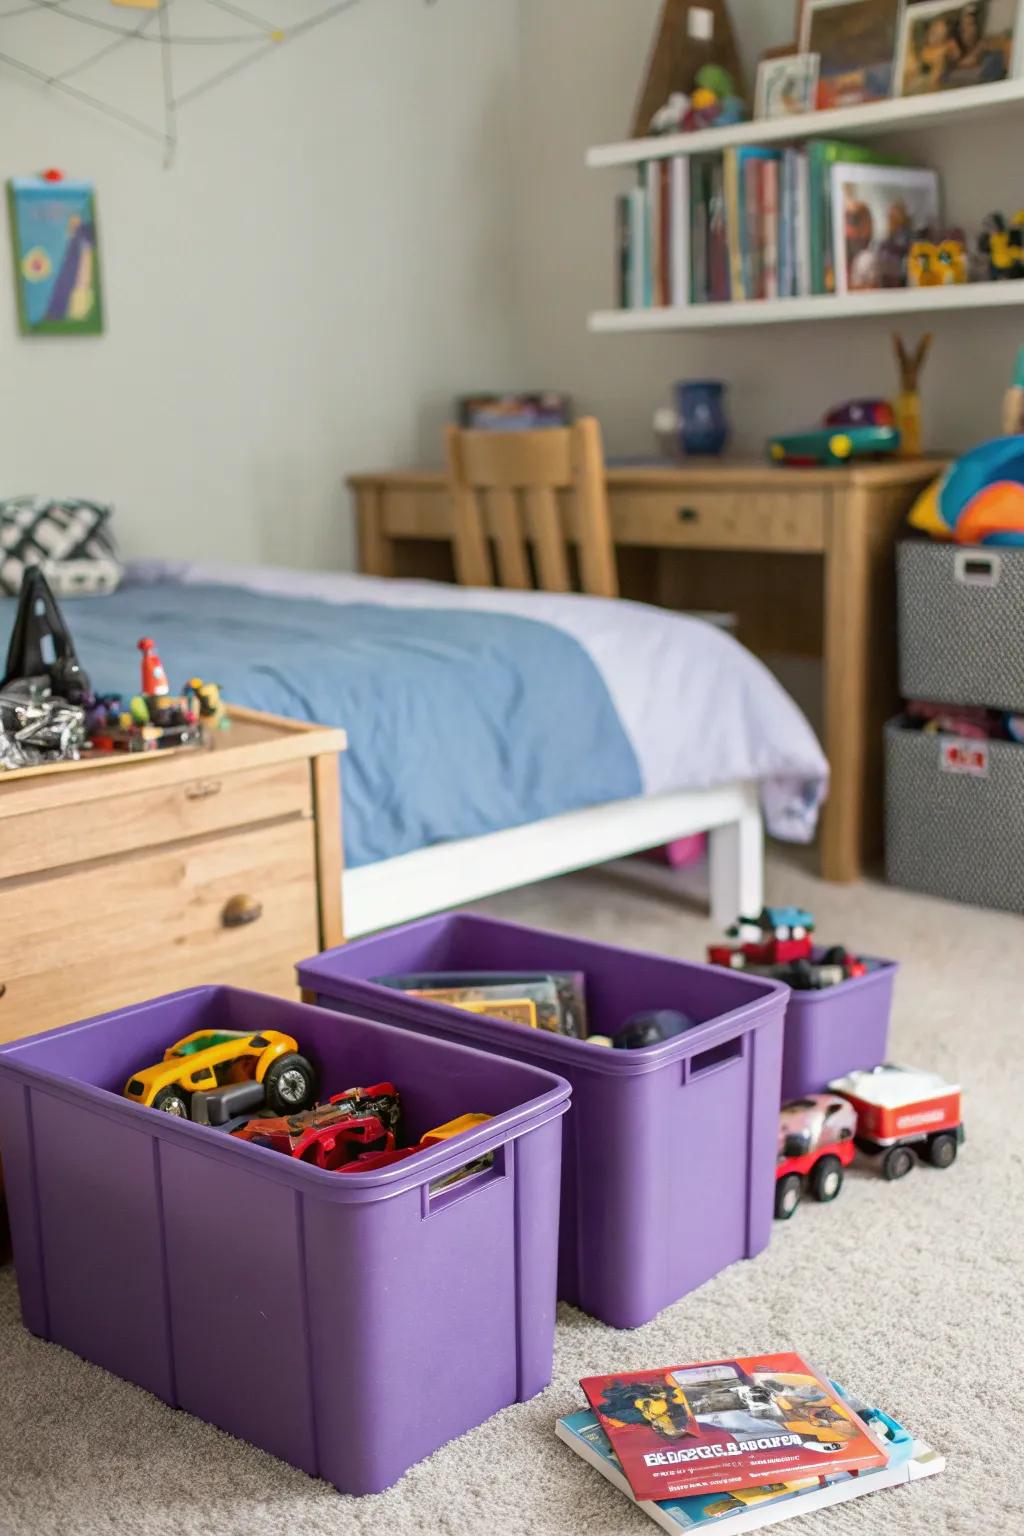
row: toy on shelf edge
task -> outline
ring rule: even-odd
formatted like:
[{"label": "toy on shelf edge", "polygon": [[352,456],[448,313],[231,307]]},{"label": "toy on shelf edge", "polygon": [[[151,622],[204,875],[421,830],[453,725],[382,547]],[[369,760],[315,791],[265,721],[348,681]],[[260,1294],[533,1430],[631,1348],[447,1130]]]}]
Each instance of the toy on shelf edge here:
[{"label": "toy on shelf edge", "polygon": [[737,94],[733,76],[724,66],[708,63],[697,71],[693,92],[674,91],[651,118],[648,131],[652,135],[696,131],[714,126],[719,127],[734,125],[744,121],[747,115],[744,100]]},{"label": "toy on shelf edge", "polygon": [[1008,222],[1001,212],[993,212],[983,220],[978,245],[980,255],[987,264],[987,276],[990,281],[1014,280],[1024,278],[1024,210],[1017,210]]},{"label": "toy on shelf edge", "polygon": [[122,1095],[136,1103],[183,1118],[192,1118],[193,1095],[203,1093],[207,1104],[217,1089],[250,1082],[262,1088],[262,1102],[277,1114],[300,1110],[315,1101],[316,1075],[310,1063],[299,1052],[295,1038],[273,1030],[254,1034],[233,1030],[203,1030],[191,1034],[167,1048],[161,1061],[130,1076]]},{"label": "toy on shelf edge", "polygon": [[857,1113],[849,1101],[834,1094],[810,1094],[783,1105],[780,1115],[778,1160],[776,1169],[775,1212],[776,1219],[790,1219],[808,1187],[816,1200],[824,1203],[836,1198],[842,1187],[844,1170],[854,1159]]},{"label": "toy on shelf edge", "polygon": [[152,638],[144,637],[137,642],[141,656],[141,692],[132,697],[126,711],[121,696],[116,694],[93,696],[88,700],[87,727],[90,748],[97,752],[148,752],[170,748],[199,747],[207,743],[207,732],[226,728],[230,724],[217,684],[205,682],[197,677],[190,679],[180,695],[171,695],[166,673]]}]

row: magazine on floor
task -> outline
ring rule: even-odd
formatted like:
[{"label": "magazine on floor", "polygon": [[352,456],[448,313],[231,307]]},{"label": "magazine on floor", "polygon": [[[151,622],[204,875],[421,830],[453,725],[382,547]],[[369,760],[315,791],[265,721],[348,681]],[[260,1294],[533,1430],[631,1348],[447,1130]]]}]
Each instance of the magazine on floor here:
[{"label": "magazine on floor", "polygon": [[834,1382],[831,1389],[852,1408],[882,1444],[886,1465],[866,1471],[842,1472],[721,1492],[693,1494],[656,1501],[637,1501],[596,1413],[586,1409],[557,1420],[557,1436],[672,1536],[713,1528],[726,1536],[759,1529],[881,1490],[934,1475],[944,1470],[944,1458],[879,1409],[868,1407],[847,1397]]},{"label": "magazine on floor", "polygon": [[637,1500],[747,1488],[758,1485],[882,1467],[887,1460],[884,1450],[855,1412],[798,1354],[782,1353],[586,1378],[580,1383],[614,1449]]}]

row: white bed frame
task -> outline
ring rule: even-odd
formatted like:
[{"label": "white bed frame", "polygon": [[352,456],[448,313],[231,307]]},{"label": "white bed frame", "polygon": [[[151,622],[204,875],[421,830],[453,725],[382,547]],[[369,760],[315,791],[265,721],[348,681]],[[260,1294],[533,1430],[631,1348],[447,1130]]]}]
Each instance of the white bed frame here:
[{"label": "white bed frame", "polygon": [[343,914],[346,936],[352,938],[500,892],[615,859],[701,832],[709,833],[711,917],[722,928],[742,913],[756,913],[763,903],[763,831],[756,784],[740,783],[717,788],[625,800],[571,812],[524,826],[468,839],[439,844],[343,872]]}]

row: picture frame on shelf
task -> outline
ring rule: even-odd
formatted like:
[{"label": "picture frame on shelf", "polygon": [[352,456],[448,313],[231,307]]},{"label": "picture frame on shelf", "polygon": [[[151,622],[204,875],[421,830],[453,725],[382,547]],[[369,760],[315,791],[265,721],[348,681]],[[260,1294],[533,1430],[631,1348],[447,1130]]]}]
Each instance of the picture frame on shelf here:
[{"label": "picture frame on shelf", "polygon": [[804,0],[801,16],[800,53],[816,53],[820,57],[816,106],[822,109],[835,108],[888,98],[892,93],[901,9],[900,0]]},{"label": "picture frame on shelf", "polygon": [[756,79],[754,115],[756,119],[769,120],[810,112],[816,109],[819,72],[819,55],[794,53],[789,55],[775,58],[762,58],[758,66]]},{"label": "picture frame on shelf", "polygon": [[832,212],[835,292],[839,295],[906,284],[906,258],[915,235],[922,230],[933,230],[941,225],[941,187],[938,172],[930,168],[838,162],[831,169]]},{"label": "picture frame on shelf", "polygon": [[1021,46],[1021,0],[908,0],[901,19],[894,78],[894,95],[910,96],[1000,81],[1014,73]]}]

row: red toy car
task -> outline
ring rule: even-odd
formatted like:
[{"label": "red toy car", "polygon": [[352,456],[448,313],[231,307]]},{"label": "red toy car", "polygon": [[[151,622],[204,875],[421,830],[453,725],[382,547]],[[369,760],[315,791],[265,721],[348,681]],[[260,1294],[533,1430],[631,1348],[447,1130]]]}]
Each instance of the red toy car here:
[{"label": "red toy car", "polygon": [[766,907],[755,917],[741,917],[726,931],[726,937],[735,941],[731,944],[713,945],[708,948],[708,962],[743,969],[746,965],[771,966],[811,957],[814,918],[803,909],[792,907]]},{"label": "red toy car", "polygon": [[392,1083],[386,1081],[367,1088],[350,1089],[309,1110],[292,1116],[271,1118],[254,1118],[232,1133],[239,1138],[292,1156],[329,1170],[337,1170],[366,1152],[390,1152],[396,1148],[396,1135],[401,1113],[399,1094]]},{"label": "red toy car", "polygon": [[965,1135],[961,1117],[961,1093],[959,1085],[949,1083],[937,1074],[885,1064],[870,1070],[855,1071],[829,1084],[831,1090],[847,1099],[857,1113],[856,1146],[869,1156],[882,1156],[882,1172],[885,1179],[896,1180],[909,1174],[918,1156],[941,1170],[953,1164]]},{"label": "red toy car", "polygon": [[824,1203],[835,1199],[842,1187],[844,1170],[854,1159],[857,1112],[846,1099],[833,1093],[808,1095],[783,1106],[780,1116],[778,1159],[776,1171],[775,1217],[790,1219],[808,1187],[814,1198]]}]

